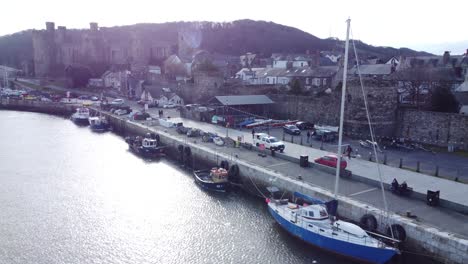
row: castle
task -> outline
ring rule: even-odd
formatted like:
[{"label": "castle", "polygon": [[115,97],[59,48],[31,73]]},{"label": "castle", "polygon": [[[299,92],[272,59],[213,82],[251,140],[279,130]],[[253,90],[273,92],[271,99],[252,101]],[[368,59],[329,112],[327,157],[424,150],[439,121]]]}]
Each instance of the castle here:
[{"label": "castle", "polygon": [[132,30],[128,30],[120,28],[99,28],[97,23],[90,23],[90,28],[87,30],[68,30],[63,26],[59,26],[56,30],[54,22],[46,22],[46,30],[33,30],[33,52],[34,70],[36,77],[64,77],[67,67],[84,67],[90,70],[93,75],[100,75],[103,71],[115,66],[119,66],[127,68],[133,67],[137,69],[148,65],[152,63],[162,61],[177,50],[177,43],[178,39],[177,32],[173,32],[173,34],[166,34],[165,39],[157,38],[143,28]]}]

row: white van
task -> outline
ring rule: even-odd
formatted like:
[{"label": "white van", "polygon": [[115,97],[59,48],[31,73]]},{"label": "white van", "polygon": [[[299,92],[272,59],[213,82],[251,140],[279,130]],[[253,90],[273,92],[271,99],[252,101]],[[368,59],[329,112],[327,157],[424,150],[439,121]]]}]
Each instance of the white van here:
[{"label": "white van", "polygon": [[285,144],[281,141],[276,138],[265,133],[255,133],[254,136],[253,143],[259,148],[260,144],[264,144],[265,148],[268,149],[283,152],[285,148]]}]

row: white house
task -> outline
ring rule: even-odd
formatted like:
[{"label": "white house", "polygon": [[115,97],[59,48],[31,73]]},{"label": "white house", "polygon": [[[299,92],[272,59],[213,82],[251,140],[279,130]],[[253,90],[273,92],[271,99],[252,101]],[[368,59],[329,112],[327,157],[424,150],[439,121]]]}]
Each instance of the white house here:
[{"label": "white house", "polygon": [[295,58],[294,59],[292,63],[292,67],[295,68],[300,68],[309,66],[308,60],[305,57],[299,56]]},{"label": "white house", "polygon": [[180,105],[184,105],[184,103],[183,99],[176,94],[174,93],[167,93],[162,95],[156,100],[158,103],[158,105],[162,106],[170,103]]},{"label": "white house", "polygon": [[141,93],[140,100],[141,100],[145,102],[153,102],[154,99],[149,91],[145,90],[143,90],[142,95]]},{"label": "white house", "polygon": [[273,63],[273,68],[280,68],[285,69],[287,68],[288,60],[286,59],[277,59],[279,60],[274,60]]},{"label": "white house", "polygon": [[108,88],[112,88],[116,89],[120,91],[121,87],[122,87],[122,83],[124,83],[127,77],[127,75],[131,72],[127,71],[117,71],[119,72],[106,71],[102,76],[102,77],[104,83],[104,87]]}]

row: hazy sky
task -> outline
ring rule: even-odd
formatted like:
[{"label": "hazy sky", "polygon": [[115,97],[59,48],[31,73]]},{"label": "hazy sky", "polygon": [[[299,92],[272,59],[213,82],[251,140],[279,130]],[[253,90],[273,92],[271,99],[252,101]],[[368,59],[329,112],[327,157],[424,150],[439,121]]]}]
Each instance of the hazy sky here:
[{"label": "hazy sky", "polygon": [[438,53],[448,50],[455,54],[463,54],[468,48],[467,14],[468,0],[422,1],[400,0],[381,1],[377,0],[346,1],[334,0],[264,0],[191,0],[187,1],[177,0],[126,0],[84,0],[74,1],[58,0],[4,0],[0,6],[0,36],[31,28],[40,29],[45,28],[45,21],[53,21],[57,25],[63,25],[69,28],[89,28],[89,22],[96,21],[101,26],[125,25],[139,23],[155,23],[171,21],[229,21],[243,19],[264,20],[295,27],[322,38],[331,37],[345,38],[345,19],[351,17],[354,37],[372,45],[400,47],[404,47]]}]

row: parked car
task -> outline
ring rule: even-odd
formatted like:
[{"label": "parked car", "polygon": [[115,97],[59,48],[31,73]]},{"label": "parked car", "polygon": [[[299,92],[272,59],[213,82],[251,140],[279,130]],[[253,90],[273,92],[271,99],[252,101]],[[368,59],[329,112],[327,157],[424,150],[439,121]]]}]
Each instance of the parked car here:
[{"label": "parked car", "polygon": [[144,112],[135,112],[137,113],[133,113],[130,115],[130,119],[135,120],[146,120],[151,117],[148,113]]},{"label": "parked car", "polygon": [[114,106],[120,106],[124,104],[126,102],[122,99],[114,99],[110,104]]},{"label": "parked car", "polygon": [[331,142],[335,141],[337,137],[336,133],[328,130],[324,130],[318,129],[320,130],[315,130],[315,131],[311,137],[317,140],[327,142]]},{"label": "parked car", "polygon": [[131,113],[131,109],[118,109],[114,111],[114,114],[119,115],[126,115]]},{"label": "parked car", "polygon": [[310,122],[300,121],[296,123],[297,128],[299,128],[301,130],[313,130],[314,128],[314,124]]},{"label": "parked car", "polygon": [[293,135],[300,135],[301,133],[301,131],[297,126],[293,125],[287,125],[283,126],[283,131],[286,133]]},{"label": "parked car", "polygon": [[283,152],[285,148],[285,146],[284,142],[280,141],[274,137],[267,135],[269,134],[263,133],[255,133],[253,143],[258,147],[262,144],[264,145],[266,149],[277,150],[281,152]]},{"label": "parked car", "polygon": [[170,103],[165,105],[164,104],[163,108],[175,108],[178,106],[176,104]]},{"label": "parked car", "polygon": [[213,140],[214,143],[219,146],[223,146],[224,144],[224,142],[222,138],[220,137],[214,137]]},{"label": "parked car", "polygon": [[[336,169],[338,157],[335,155],[327,155],[322,157],[321,157],[314,160],[316,163],[331,167],[335,167]],[[347,162],[342,157],[340,164],[341,162],[340,168],[344,170],[347,166]]]}]

